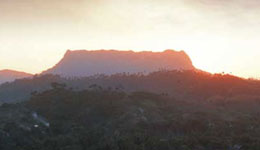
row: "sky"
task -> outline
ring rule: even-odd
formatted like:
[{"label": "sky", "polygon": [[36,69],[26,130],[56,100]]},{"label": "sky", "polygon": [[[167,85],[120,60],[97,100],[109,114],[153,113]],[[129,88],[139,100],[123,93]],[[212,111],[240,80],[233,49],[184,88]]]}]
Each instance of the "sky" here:
[{"label": "sky", "polygon": [[86,49],[90,50],[103,49],[111,49],[140,51],[144,50],[161,51],[167,49],[184,50],[190,57],[195,67],[209,72],[216,73],[224,72],[244,77],[249,77],[260,78],[260,0],[58,0],[0,0],[0,69],[11,69],[33,73],[38,73],[55,65],[63,56],[66,50]]}]

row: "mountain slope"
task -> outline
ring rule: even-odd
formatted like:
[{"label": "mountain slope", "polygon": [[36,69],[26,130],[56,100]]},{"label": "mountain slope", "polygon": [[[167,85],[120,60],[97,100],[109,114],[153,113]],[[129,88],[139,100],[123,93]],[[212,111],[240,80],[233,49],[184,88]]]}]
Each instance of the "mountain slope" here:
[{"label": "mountain slope", "polygon": [[28,73],[22,72],[11,70],[0,70],[0,84],[4,83],[5,82],[10,82],[16,80],[14,79],[19,79],[23,78],[30,77],[33,75]]},{"label": "mountain slope", "polygon": [[190,59],[188,55],[183,51],[178,52],[173,50],[166,50],[163,52],[140,52],[126,51],[106,50],[102,50],[92,51],[82,50],[72,51],[68,50],[61,61],[56,65],[52,68],[48,70],[43,72],[43,74],[56,74],[64,76],[88,76],[98,74],[107,74],[109,75],[117,73],[148,73],[160,70],[193,70],[194,68]]}]

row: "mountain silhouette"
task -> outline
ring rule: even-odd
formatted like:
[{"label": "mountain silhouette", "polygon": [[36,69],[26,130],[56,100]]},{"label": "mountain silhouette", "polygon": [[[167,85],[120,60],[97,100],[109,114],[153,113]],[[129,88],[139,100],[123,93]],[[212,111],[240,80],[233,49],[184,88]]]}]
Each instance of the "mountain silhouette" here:
[{"label": "mountain silhouette", "polygon": [[14,79],[18,79],[30,77],[33,75],[28,73],[22,72],[11,70],[7,70],[7,69],[5,70],[0,70],[0,84],[1,84],[5,82],[10,82],[16,80]]},{"label": "mountain silhouette", "polygon": [[117,73],[131,73],[129,74],[138,73],[149,73],[154,71],[163,70],[191,70],[195,69],[189,56],[183,51],[178,52],[173,50],[166,50],[163,52],[153,52],[149,51],[137,52],[129,51],[107,50],[97,50],[93,51],[85,50],[76,50],[74,51],[68,50],[61,61],[52,68],[46,71],[42,72],[42,74],[56,74],[69,77],[73,77],[89,76],[97,74],[105,74],[109,75]]}]

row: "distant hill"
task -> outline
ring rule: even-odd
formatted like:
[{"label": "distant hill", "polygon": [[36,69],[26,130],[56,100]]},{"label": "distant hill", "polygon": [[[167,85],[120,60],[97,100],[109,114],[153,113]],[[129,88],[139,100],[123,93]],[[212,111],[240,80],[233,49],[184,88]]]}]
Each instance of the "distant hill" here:
[{"label": "distant hill", "polygon": [[11,70],[0,70],[0,84],[4,83],[5,82],[10,82],[16,80],[14,79],[19,79],[23,78],[30,77],[33,75],[28,73],[22,72]]},{"label": "distant hill", "polygon": [[166,50],[163,52],[152,52],[148,51],[138,52],[128,51],[106,50],[98,50],[94,51],[80,50],[72,51],[68,50],[61,61],[56,65],[52,68],[48,70],[43,72],[42,74],[56,74],[68,77],[76,77],[89,76],[97,74],[104,74],[109,75],[119,73],[148,73],[161,70],[193,70],[194,68],[192,62],[187,54],[183,51],[178,52],[173,50]]}]

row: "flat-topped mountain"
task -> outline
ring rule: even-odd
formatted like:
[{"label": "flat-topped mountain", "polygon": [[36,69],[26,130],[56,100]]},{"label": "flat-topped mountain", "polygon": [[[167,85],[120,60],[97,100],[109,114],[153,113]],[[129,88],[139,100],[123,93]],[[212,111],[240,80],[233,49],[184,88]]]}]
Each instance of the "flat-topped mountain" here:
[{"label": "flat-topped mountain", "polygon": [[16,80],[14,79],[18,79],[30,77],[33,75],[28,73],[22,72],[11,70],[0,70],[0,84],[4,83],[5,82],[10,82]]},{"label": "flat-topped mountain", "polygon": [[178,52],[173,50],[166,50],[163,52],[152,52],[148,51],[138,52],[128,51],[106,50],[94,50],[96,51],[80,50],[72,51],[68,50],[61,61],[52,68],[48,70],[43,72],[43,74],[56,74],[64,76],[77,76],[75,77],[84,76],[88,76],[98,74],[105,74],[109,75],[117,73],[149,73],[154,71],[163,70],[193,70],[194,68],[192,62],[187,54],[183,51]]}]

